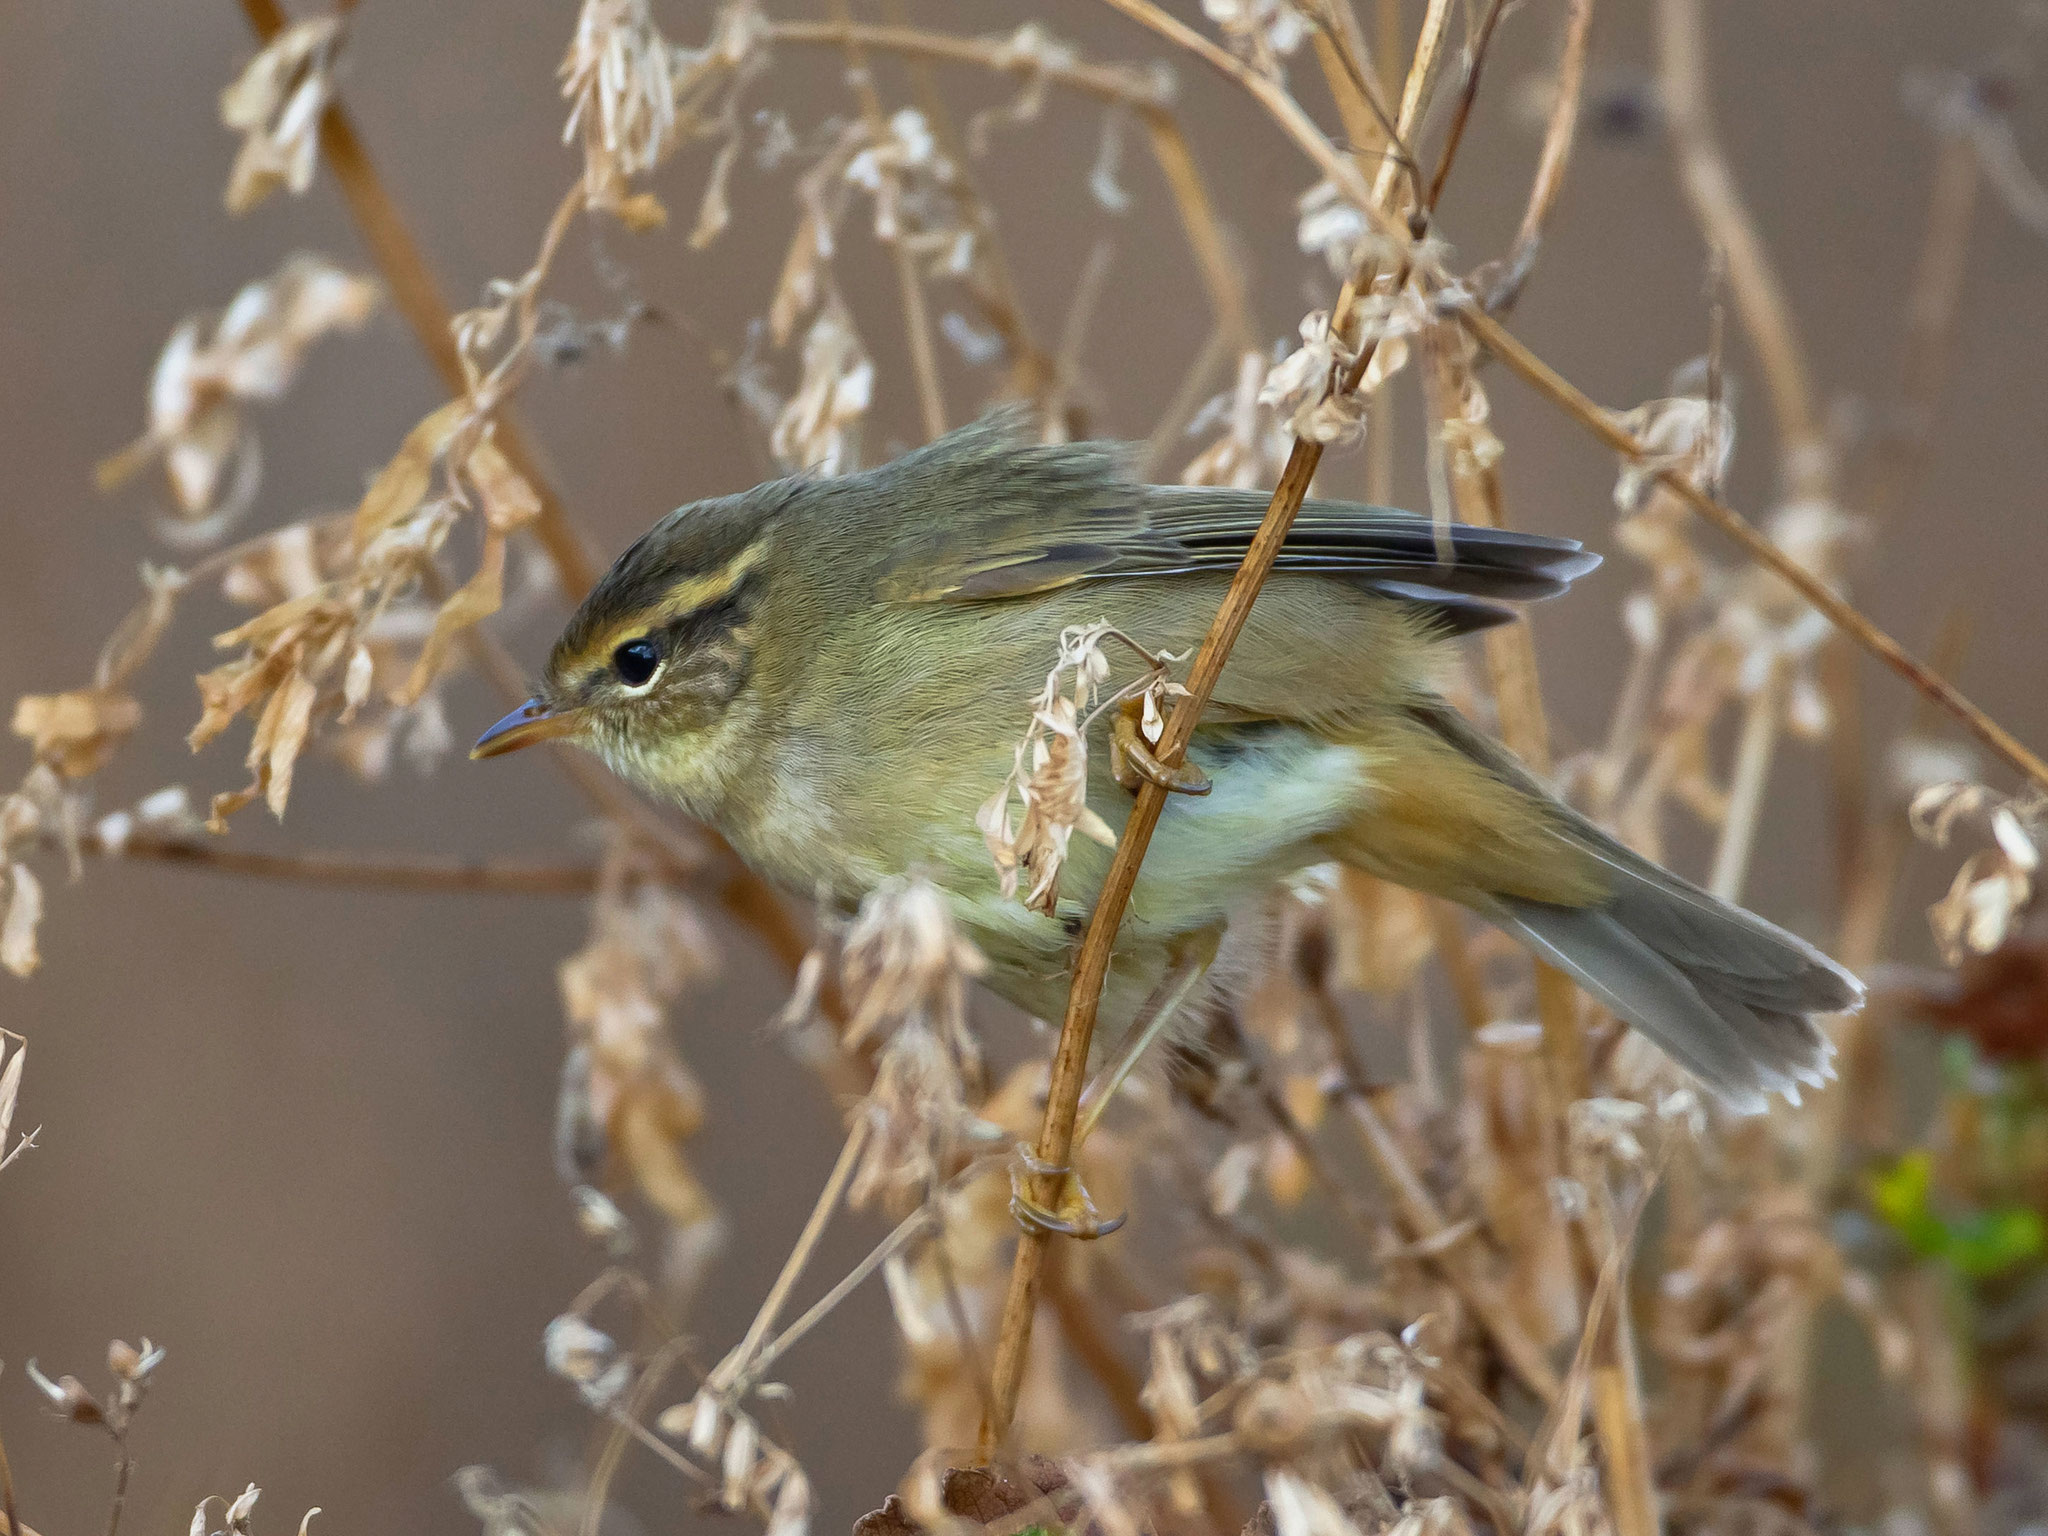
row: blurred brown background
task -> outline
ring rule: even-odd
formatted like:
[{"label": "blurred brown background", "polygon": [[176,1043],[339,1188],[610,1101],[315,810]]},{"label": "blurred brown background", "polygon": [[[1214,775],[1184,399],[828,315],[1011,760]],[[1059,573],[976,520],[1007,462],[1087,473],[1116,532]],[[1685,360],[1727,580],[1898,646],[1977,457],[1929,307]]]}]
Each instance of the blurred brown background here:
[{"label": "blurred brown background", "polygon": [[[286,1532],[315,1503],[328,1530],[473,1529],[448,1480],[470,1461],[540,1484],[579,1458],[591,1421],[540,1365],[539,1332],[597,1266],[551,1168],[550,1121],[561,1038],[552,967],[583,934],[575,901],[500,896],[434,898],[245,882],[172,868],[95,866],[76,889],[52,880],[42,974],[0,986],[0,1022],[32,1041],[20,1126],[43,1125],[39,1147],[0,1178],[0,1417],[26,1520],[54,1536],[102,1524],[113,1458],[105,1441],[44,1414],[21,1369],[28,1358],[99,1384],[106,1339],[147,1334],[171,1351],[139,1426],[129,1532],[182,1530],[198,1497],[261,1483],[260,1529]],[[0,10],[0,696],[75,684],[153,557],[143,490],[97,498],[90,466],[139,430],[147,372],[171,326],[306,247],[358,265],[361,251],[331,185],[231,222],[219,201],[234,142],[215,122],[215,95],[252,48],[235,5],[48,2]],[[1820,381],[1840,401],[1882,401],[1897,368],[1902,297],[1922,229],[1932,136],[1901,100],[1911,71],[1985,66],[2022,35],[2019,9],[1987,0],[1728,0],[1712,7],[1714,98],[1728,149],[1790,289]],[[1947,605],[1966,602],[1979,624],[1964,683],[1991,712],[2037,745],[2048,737],[2039,667],[2048,480],[2048,247],[1988,202],[1971,253],[1966,308],[1928,489],[1864,559],[1858,594],[1880,621],[1920,647]],[[545,216],[573,174],[552,74],[576,15],[568,0],[367,1],[360,9],[344,96],[452,297],[526,267]],[[672,504],[756,479],[759,462],[717,388],[706,345],[732,349],[764,302],[790,225],[790,176],[740,172],[734,230],[706,256],[669,233],[603,241],[665,323],[638,329],[626,354],[539,378],[523,401],[569,505],[606,556]],[[1087,356],[1100,429],[1142,436],[1206,333],[1206,313],[1152,167],[1126,156],[1132,211],[1108,216],[1085,193],[1100,117],[1063,100],[1040,122],[1000,133],[986,173],[1037,330],[1050,338],[1097,235],[1117,250]],[[1706,343],[1702,251],[1655,133],[1588,135],[1517,328],[1603,402],[1645,400]],[[783,980],[742,940],[722,985],[677,1010],[678,1038],[709,1089],[713,1122],[692,1150],[734,1233],[691,1327],[711,1358],[739,1334],[806,1210],[838,1138],[821,1091],[764,1033]],[[234,833],[251,844],[552,856],[587,850],[582,807],[545,761],[471,764],[370,788],[311,762],[282,830],[251,810]],[[399,320],[385,311],[361,337],[322,344],[291,398],[259,419],[269,470],[251,527],[346,504],[439,393]],[[789,1437],[820,1482],[819,1531],[839,1530],[890,1487],[911,1448],[881,1298],[871,1290],[790,1363]],[[1277,338],[1329,284],[1293,249],[1291,200],[1312,178],[1272,128],[1191,64],[1176,60],[1187,124],[1256,279],[1259,323]],[[1560,7],[1532,0],[1511,19],[1442,223],[1467,262],[1498,254],[1519,215],[1536,144],[1513,102],[1551,53]],[[1492,384],[1513,518],[1609,549],[1611,462],[1505,378]],[[209,616],[196,604],[150,671],[147,724],[99,783],[108,804],[181,780],[202,794],[241,782],[236,745],[188,761],[183,745]],[[1538,620],[1548,692],[1569,748],[1605,721],[1622,649],[1615,608],[1633,576],[1621,561]],[[1795,745],[1782,755],[1752,899],[1774,917],[1809,925],[1824,915],[1827,857],[1817,756]],[[858,306],[881,371],[871,452],[915,424],[889,287],[868,284]],[[751,94],[804,125],[848,106],[831,61],[788,54]],[[1161,49],[1098,6],[1065,0],[1033,9],[1094,58],[1145,59]],[[1597,28],[1595,92],[1611,92],[1649,64],[1643,0],[1612,0]],[[1742,426],[1733,500],[1766,509],[1772,456],[1760,389],[1738,343]],[[641,1469],[623,1499],[649,1530],[695,1525],[686,1486]],[[685,230],[707,165],[704,150],[682,153],[655,182]],[[917,19],[961,31],[1007,30],[1022,7],[923,4]],[[621,302],[593,281],[580,232],[566,270],[591,314]],[[962,111],[1003,100],[1007,85],[954,72],[944,84]],[[705,5],[657,0],[671,37],[701,38]],[[947,394],[958,420],[989,383],[952,359]],[[469,682],[451,700],[464,739],[496,712]],[[2022,152],[2048,165],[2048,113],[2022,106]],[[531,663],[552,631],[549,613],[507,636]],[[1901,688],[1872,677],[1876,724],[1901,718]],[[822,1274],[874,1238],[857,1223],[840,1232]],[[1411,445],[1401,490],[1423,501]],[[876,273],[857,231],[852,271]],[[1329,483],[1359,485],[1355,457]]]}]

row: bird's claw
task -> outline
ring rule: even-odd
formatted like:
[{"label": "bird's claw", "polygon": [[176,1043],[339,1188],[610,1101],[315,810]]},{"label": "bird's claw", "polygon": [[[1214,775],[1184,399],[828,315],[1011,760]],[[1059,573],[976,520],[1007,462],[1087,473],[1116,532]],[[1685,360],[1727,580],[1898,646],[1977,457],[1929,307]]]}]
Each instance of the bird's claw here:
[{"label": "bird's claw", "polygon": [[1128,791],[1135,792],[1141,783],[1148,782],[1171,793],[1201,796],[1209,794],[1214,785],[1200,768],[1189,762],[1171,768],[1158,759],[1144,739],[1139,727],[1139,716],[1135,701],[1130,701],[1118,712],[1113,728],[1112,772],[1118,783]]},{"label": "bird's claw", "polygon": [[[1069,1166],[1049,1163],[1037,1158],[1029,1148],[1020,1146],[1010,1169],[1012,1192],[1009,1208],[1012,1217],[1025,1232],[1041,1235],[1060,1235],[1089,1241],[1113,1233],[1127,1222],[1127,1213],[1103,1221],[1089,1194]],[[1033,1198],[1028,1185],[1032,1177],[1055,1177],[1061,1180],[1058,1210],[1049,1209]]]}]

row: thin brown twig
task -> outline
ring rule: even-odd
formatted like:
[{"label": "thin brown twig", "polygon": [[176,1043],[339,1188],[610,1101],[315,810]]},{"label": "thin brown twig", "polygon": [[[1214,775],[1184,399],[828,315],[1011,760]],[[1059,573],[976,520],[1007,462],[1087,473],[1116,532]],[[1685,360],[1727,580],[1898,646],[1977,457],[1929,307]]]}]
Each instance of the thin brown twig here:
[{"label": "thin brown twig", "polygon": [[[990,209],[968,166],[968,155],[934,77],[931,58],[911,54],[904,59],[921,109],[939,145],[956,169],[955,195],[975,234],[975,258],[967,279],[984,317],[1003,340],[1011,361],[1011,388],[1022,399],[1038,398],[1052,377],[1052,362],[1034,339]],[[909,26],[904,0],[885,0],[884,10],[892,25],[901,31]]]},{"label": "thin brown twig", "polygon": [[1219,322],[1239,350],[1257,345],[1239,272],[1231,258],[1214,205],[1159,81],[1144,72],[1123,66],[1090,64],[1007,47],[1002,40],[966,38],[920,28],[779,20],[769,24],[768,37],[777,43],[842,45],[849,36],[862,46],[907,57],[962,64],[1029,79],[1037,78],[1134,111],[1146,128],[1149,146],[1174,199],[1176,210]]},{"label": "thin brown twig", "polygon": [[1817,396],[1788,300],[1719,145],[1708,106],[1704,24],[1699,0],[1656,0],[1659,98],[1668,123],[1682,186],[1709,243],[1722,253],[1737,311],[1759,359],[1773,406],[1789,480],[1804,493],[1812,476],[1826,477],[1825,442]]},{"label": "thin brown twig", "polygon": [[[1384,213],[1381,202],[1373,197],[1354,163],[1342,154],[1286,90],[1169,13],[1152,0],[1104,0],[1108,4],[1190,52],[1248,92],[1332,183],[1390,238],[1403,239],[1406,233]],[[1402,125],[1405,134],[1412,126],[1404,110]],[[1388,161],[1385,172],[1398,169]]]},{"label": "thin brown twig", "polygon": [[597,889],[599,872],[595,864],[549,863],[445,858],[387,853],[369,854],[350,851],[301,850],[266,852],[203,843],[132,835],[117,846],[107,844],[95,833],[80,840],[81,850],[108,858],[177,864],[220,873],[345,887],[438,892],[487,892],[534,895],[583,895]]},{"label": "thin brown twig", "polygon": [[1318,1009],[1318,1017],[1341,1075],[1340,1098],[1362,1145],[1392,1197],[1418,1257],[1435,1266],[1481,1322],[1511,1370],[1545,1406],[1556,1404],[1563,1387],[1542,1348],[1526,1333],[1493,1282],[1476,1266],[1469,1243],[1447,1241],[1451,1226],[1376,1105],[1362,1062],[1335,1007]]},{"label": "thin brown twig", "polygon": [[1047,1265],[1045,1296],[1060,1324],[1070,1349],[1099,1383],[1126,1436],[1134,1440],[1147,1440],[1154,1432],[1153,1422],[1141,1399],[1142,1381],[1118,1352],[1102,1327],[1090,1296],[1071,1282],[1064,1264],[1055,1259]]},{"label": "thin brown twig", "polygon": [[[902,239],[889,242],[904,312],[907,341],[926,439],[936,440],[946,431],[946,415],[942,397],[928,303],[914,255]],[[887,118],[862,43],[856,34],[848,0],[828,0],[828,8],[848,64],[847,74],[873,142],[881,145],[889,135]]]},{"label": "thin brown twig", "polygon": [[1457,104],[1427,192],[1419,199],[1424,208],[1434,209],[1442,193],[1445,181],[1469,122],[1484,66],[1494,34],[1505,8],[1505,0],[1490,0],[1472,45]]},{"label": "thin brown twig", "polygon": [[710,1373],[705,1386],[715,1392],[725,1391],[745,1373],[754,1356],[780,1316],[781,1310],[814,1252],[853,1175],[873,1123],[867,1113],[857,1112],[838,1158],[791,1251],[740,1344]]},{"label": "thin brown twig", "polygon": [[1096,306],[1116,250],[1113,242],[1106,238],[1098,239],[1090,251],[1077,282],[1061,334],[1044,416],[1048,428],[1065,433],[1068,428],[1067,417],[1080,378],[1082,362]]},{"label": "thin brown twig", "polygon": [[1547,227],[1561,193],[1576,141],[1594,11],[1594,0],[1571,0],[1555,74],[1554,96],[1524,216],[1500,279],[1491,285],[1485,299],[1488,311],[1503,315],[1511,309],[1535,267]]},{"label": "thin brown twig", "polygon": [[[1741,515],[1703,492],[1686,475],[1667,467],[1656,472],[1657,481],[1739,545],[1748,556],[1787,583],[1831,621],[1953,718],[2008,764],[2038,785],[2048,789],[2048,765],[1931,668],[1912,657],[1900,644],[1809,571],[1788,556]],[[1535,389],[1616,452],[1639,462],[1647,457],[1649,450],[1605,411],[1486,314],[1467,304],[1456,312],[1483,345]]]},{"label": "thin brown twig", "polygon": [[1710,890],[1724,901],[1739,904],[1759,826],[1789,680],[1784,662],[1773,662],[1764,682],[1746,702],[1725,817],[1717,844],[1708,884]]},{"label": "thin brown twig", "polygon": [[[1121,921],[1168,792],[1149,779],[1138,790],[1071,973],[1068,1002],[1057,1047],[1035,1156],[1044,1167],[1063,1169],[1069,1161],[1097,1014]],[[1297,437],[1262,520],[1189,670],[1185,688],[1166,723],[1156,754],[1168,767],[1179,765],[1226,661],[1305,498],[1323,452],[1323,444]],[[1004,1303],[994,1378],[998,1414],[981,1428],[980,1454],[990,1457],[1009,1431],[1021,1385],[1048,1237],[1041,1229],[1021,1234]],[[1442,33],[1426,29],[1403,94],[1401,129],[1412,131],[1436,68]],[[1200,51],[1221,51],[1146,0],[1108,0],[1169,36],[1186,35]],[[1357,294],[1370,283],[1361,274],[1345,284],[1331,321],[1333,334],[1344,335]],[[1355,391],[1377,348],[1368,340],[1335,383],[1345,394]],[[1032,1195],[1043,1206],[1055,1209],[1064,1174],[1033,1175]],[[1237,79],[1236,61],[1223,54],[1225,73]],[[1390,222],[1381,204],[1371,209],[1378,222]],[[1390,189],[1394,167],[1387,165],[1381,177]],[[1395,284],[1407,278],[1405,260]]]},{"label": "thin brown twig", "polygon": [[[320,149],[347,201],[359,231],[401,312],[445,387],[457,397],[468,392],[468,382],[452,330],[452,314],[417,244],[379,177],[345,108],[336,99],[327,105],[319,126]],[[494,441],[538,495],[542,509],[533,529],[555,568],[559,584],[573,602],[594,585],[596,569],[533,449],[509,413],[501,413]],[[283,31],[287,20],[275,0],[239,0],[257,39],[266,44]]]}]

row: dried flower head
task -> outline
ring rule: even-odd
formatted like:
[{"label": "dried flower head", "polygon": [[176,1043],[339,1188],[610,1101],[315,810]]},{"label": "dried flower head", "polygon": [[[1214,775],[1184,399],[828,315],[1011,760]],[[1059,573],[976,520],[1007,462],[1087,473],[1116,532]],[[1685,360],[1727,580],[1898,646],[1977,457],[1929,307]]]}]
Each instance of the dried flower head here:
[{"label": "dried flower head", "polygon": [[[1114,630],[1103,620],[1093,625],[1069,627],[1060,635],[1059,656],[1034,704],[1030,727],[1016,749],[1014,767],[995,794],[981,806],[975,817],[999,872],[1005,897],[1015,897],[1023,874],[1031,879],[1024,896],[1025,905],[1050,914],[1058,899],[1058,877],[1074,830],[1105,846],[1115,846],[1115,832],[1086,803],[1088,764],[1083,717],[1111,669],[1100,645]],[[1013,796],[1022,803],[1022,816],[1013,824],[1009,805]],[[1061,691],[1063,674],[1073,672],[1071,693]]]},{"label": "dried flower head", "polygon": [[340,16],[305,19],[287,26],[270,41],[219,96],[222,124],[244,136],[224,196],[230,214],[247,213],[282,185],[298,196],[309,189],[317,160],[319,122],[334,92],[335,78],[346,35]]},{"label": "dried flower head", "polygon": [[1240,357],[1235,389],[1213,397],[1190,421],[1186,433],[1192,437],[1221,424],[1221,434],[1184,467],[1179,478],[1183,484],[1228,486],[1247,490],[1276,478],[1291,446],[1291,436],[1280,418],[1260,403],[1268,371],[1268,361],[1257,351],[1247,351]]},{"label": "dried flower head", "polygon": [[575,1183],[598,1183],[622,1173],[677,1231],[715,1234],[719,1221],[715,1206],[682,1155],[681,1146],[703,1124],[703,1093],[663,1027],[666,1007],[690,985],[715,970],[715,954],[697,911],[688,901],[635,867],[625,846],[608,855],[605,883],[593,908],[590,937],[583,948],[560,964],[559,980],[572,1046],[564,1071],[559,1126],[564,1172]]},{"label": "dried flower head", "polygon": [[1296,51],[1313,30],[1306,14],[1290,0],[1202,0],[1203,13],[1242,51],[1267,72],[1278,77],[1278,60]]},{"label": "dried flower head", "polygon": [[756,65],[766,34],[764,17],[749,0],[735,0],[717,11],[710,38],[701,50],[673,46],[654,23],[648,0],[584,0],[570,47],[559,70],[564,98],[572,104],[562,141],[581,141],[584,157],[583,184],[585,207],[611,213],[636,230],[664,224],[667,211],[651,192],[630,193],[630,181],[655,169],[685,137],[721,133],[728,139],[706,193],[693,244],[707,244],[727,222],[724,187],[739,140],[734,100],[738,87]]},{"label": "dried flower head", "polygon": [[1946,846],[1959,823],[1976,823],[1988,831],[1992,845],[1970,856],[1959,869],[1947,893],[1928,910],[1929,922],[1944,959],[1954,966],[1970,954],[1987,955],[2001,947],[2033,900],[2040,861],[2039,843],[2044,807],[2037,798],[2007,799],[1977,784],[1950,782],[1928,786],[1913,797],[1908,816],[1916,833],[1937,846]]},{"label": "dried flower head", "polygon": [[873,400],[874,366],[845,306],[833,295],[807,330],[802,349],[803,380],[773,425],[770,447],[785,468],[830,477],[859,467],[858,426]]},{"label": "dried flower head", "polygon": [[290,386],[312,344],[332,332],[359,330],[375,307],[381,290],[373,280],[352,275],[321,257],[303,253],[289,258],[271,277],[244,287],[219,316],[193,316],[180,323],[160,356],[150,383],[147,430],[141,438],[97,466],[96,477],[102,489],[113,489],[151,462],[163,462],[172,503],[172,516],[159,530],[182,543],[203,543],[219,535],[249,508],[260,476],[260,449],[242,411],[247,404],[278,400]]}]

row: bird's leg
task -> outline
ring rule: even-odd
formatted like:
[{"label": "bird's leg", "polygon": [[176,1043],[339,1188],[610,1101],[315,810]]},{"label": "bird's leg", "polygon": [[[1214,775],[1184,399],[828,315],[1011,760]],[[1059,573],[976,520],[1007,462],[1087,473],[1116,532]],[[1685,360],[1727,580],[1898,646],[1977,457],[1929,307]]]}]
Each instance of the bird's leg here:
[{"label": "bird's leg", "polygon": [[1119,708],[1113,723],[1112,775],[1126,791],[1135,792],[1141,782],[1150,782],[1170,792],[1198,796],[1207,795],[1214,786],[1201,769],[1189,762],[1170,769],[1158,759],[1144,739],[1140,727],[1142,700],[1126,700]]},{"label": "bird's leg", "polygon": [[[1221,937],[1221,928],[1201,933],[1186,941],[1174,954],[1168,972],[1149,997],[1118,1046],[1117,1056],[1085,1091],[1071,1145],[1078,1151],[1111,1099],[1145,1053],[1185,1005],[1215,958]],[[1022,1147],[1012,1170],[1011,1215],[1026,1230],[1090,1239],[1106,1235],[1124,1225],[1125,1215],[1102,1221],[1090,1196],[1070,1166],[1047,1165]],[[1030,1197],[1027,1176],[1057,1175],[1063,1179],[1058,1211],[1048,1210]]]}]

